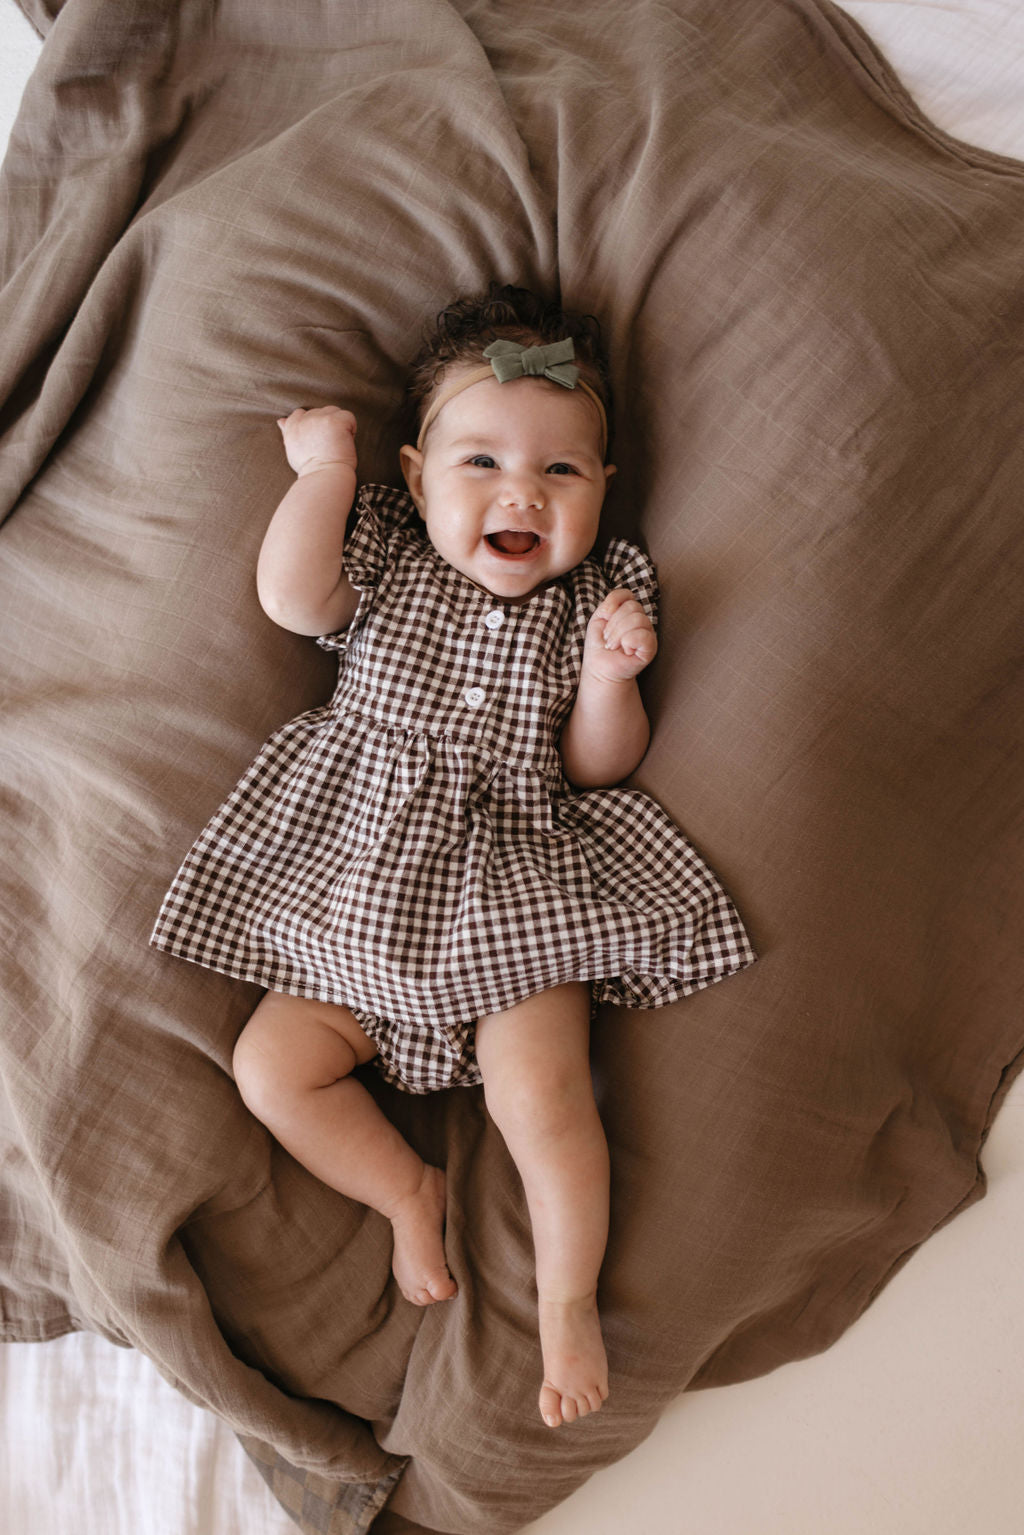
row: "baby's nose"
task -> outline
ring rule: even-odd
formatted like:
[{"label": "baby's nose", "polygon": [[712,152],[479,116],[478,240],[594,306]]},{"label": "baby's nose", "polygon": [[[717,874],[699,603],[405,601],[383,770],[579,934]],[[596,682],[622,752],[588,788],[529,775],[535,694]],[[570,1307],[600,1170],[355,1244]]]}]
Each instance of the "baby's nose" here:
[{"label": "baby's nose", "polygon": [[537,477],[525,475],[510,475],[503,483],[499,492],[499,501],[502,506],[508,509],[540,508],[544,503],[544,492],[543,485]]}]

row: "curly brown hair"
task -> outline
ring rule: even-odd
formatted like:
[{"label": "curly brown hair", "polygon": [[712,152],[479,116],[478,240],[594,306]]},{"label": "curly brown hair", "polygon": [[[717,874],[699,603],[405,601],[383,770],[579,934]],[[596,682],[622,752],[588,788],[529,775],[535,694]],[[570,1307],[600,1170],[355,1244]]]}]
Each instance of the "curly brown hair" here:
[{"label": "curly brown hair", "polygon": [[602,344],[600,323],[594,316],[564,309],[559,304],[520,287],[492,282],[484,293],[455,298],[425,328],[421,346],[410,366],[403,417],[410,440],[415,440],[428,402],[453,365],[484,362],[484,349],[496,339],[510,339],[525,345],[542,345],[571,336],[575,347],[575,361],[583,378],[601,399],[608,417],[610,437],[612,405],[608,363]]}]

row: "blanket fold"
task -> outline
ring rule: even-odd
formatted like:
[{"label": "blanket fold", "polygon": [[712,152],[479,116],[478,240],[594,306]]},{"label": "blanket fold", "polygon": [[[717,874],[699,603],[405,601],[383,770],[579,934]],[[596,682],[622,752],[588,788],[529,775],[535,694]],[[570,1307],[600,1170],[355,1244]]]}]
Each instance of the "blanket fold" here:
[{"label": "blanket fold", "polygon": [[[44,1339],[81,1326],[146,1352],[181,1391],[228,1421],[301,1529],[340,1535],[500,1535],[523,1527],[641,1440],[681,1389],[739,1381],[828,1347],[931,1231],[983,1194],[982,1141],[1021,1058],[1021,558],[1018,522],[1024,428],[1024,167],[951,140],[925,119],[860,30],[825,0],[639,0],[624,18],[615,0],[396,0],[387,6],[157,0],[140,9],[99,0],[24,5],[47,39],[3,165],[0,307],[0,783],[2,826],[0,1300],[4,1337]],[[358,415],[362,477],[396,483],[400,387],[424,317],[492,278],[535,286],[600,317],[612,356],[618,469],[605,532],[642,538],[662,581],[662,651],[644,686],[655,738],[635,782],[662,803],[724,879],[763,958],[747,972],[655,1014],[605,1008],[594,1027],[593,1063],[613,1164],[612,1233],[600,1291],[613,1390],[603,1412],[553,1435],[535,1414],[540,1364],[528,1218],[515,1169],[476,1088],[416,1100],[366,1079],[405,1135],[449,1174],[448,1253],[460,1299],[419,1312],[393,1286],[388,1222],[326,1189],[290,1159],[246,1113],[229,1075],[232,1045],[259,992],[153,952],[146,942],[162,894],[188,846],[272,728],[328,696],[332,661],[263,617],[254,594],[255,553],[289,477],[274,419],[289,407],[339,401]]]}]

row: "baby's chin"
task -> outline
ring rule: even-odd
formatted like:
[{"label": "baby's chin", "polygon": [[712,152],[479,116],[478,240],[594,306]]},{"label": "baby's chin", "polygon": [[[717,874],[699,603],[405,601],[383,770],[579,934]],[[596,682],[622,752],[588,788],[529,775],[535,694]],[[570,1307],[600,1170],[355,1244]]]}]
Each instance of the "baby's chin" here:
[{"label": "baby's chin", "polygon": [[470,578],[497,599],[513,604],[526,601],[539,591],[555,583],[567,572],[544,557],[543,546],[523,551],[522,556],[490,558],[481,561],[475,571],[468,572]]}]

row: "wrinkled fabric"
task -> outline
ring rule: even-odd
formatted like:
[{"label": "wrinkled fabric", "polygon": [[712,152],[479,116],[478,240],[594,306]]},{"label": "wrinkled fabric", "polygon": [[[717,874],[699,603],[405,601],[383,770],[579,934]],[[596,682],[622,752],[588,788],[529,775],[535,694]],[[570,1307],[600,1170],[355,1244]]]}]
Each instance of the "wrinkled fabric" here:
[{"label": "wrinkled fabric", "polygon": [[[1020,553],[1024,184],[1020,164],[953,142],[925,121],[855,25],[818,0],[640,0],[623,28],[621,4],[421,0],[353,4],[68,0],[61,10],[37,0],[29,12],[48,34],[0,180],[0,542],[2,865],[0,1292],[5,1336],[42,1339],[82,1326],[144,1350],[179,1388],[233,1425],[310,1530],[403,1520],[405,1529],[485,1535],[517,1530],[641,1440],[682,1388],[739,1381],[829,1346],[930,1232],[984,1192],[980,1146],[1022,1051]],[[329,698],[333,662],[261,615],[252,577],[265,523],[290,480],[274,420],[291,406],[341,402],[359,417],[362,477],[387,481],[401,440],[394,415],[424,317],[491,278],[526,283],[600,317],[612,359],[615,417],[607,533],[640,534],[662,581],[661,652],[643,683],[655,737],[635,779],[713,858],[762,958],[746,972],[655,1014],[608,1009],[594,1024],[594,1068],[613,1167],[611,1237],[600,1289],[612,1390],[603,1412],[553,1436],[535,1413],[540,1371],[532,1249],[520,1182],[477,1089],[412,1098],[372,1084],[403,1132],[448,1174],[448,1255],[460,1300],[420,1312],[392,1284],[388,1223],[326,1189],[285,1155],[243,1109],[229,1074],[232,1045],[259,991],[154,953],[146,942],[162,893],[193,838],[278,723]]]}]

